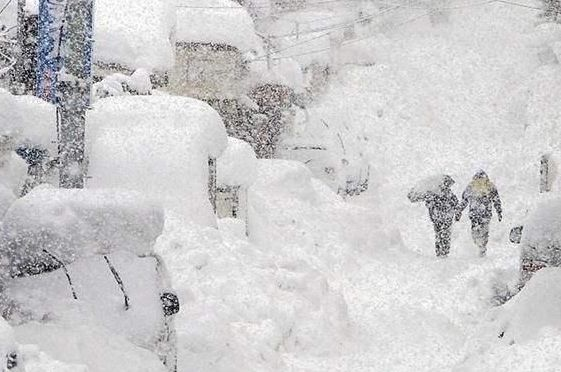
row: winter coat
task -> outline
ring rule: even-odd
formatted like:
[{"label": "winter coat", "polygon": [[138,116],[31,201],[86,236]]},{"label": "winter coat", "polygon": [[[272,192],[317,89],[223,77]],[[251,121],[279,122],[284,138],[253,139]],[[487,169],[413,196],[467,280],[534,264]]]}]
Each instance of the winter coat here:
[{"label": "winter coat", "polygon": [[500,198],[497,190],[494,184],[487,178],[479,178],[473,180],[466,188],[462,195],[462,201],[460,204],[458,213],[461,213],[469,203],[469,217],[472,221],[479,220],[490,219],[492,216],[492,208],[494,205],[500,220],[502,217],[502,207]]},{"label": "winter coat", "polygon": [[458,205],[458,200],[450,188],[442,189],[439,193],[430,192],[426,194],[424,200],[429,212],[429,216],[434,225],[440,227],[448,227],[452,224]]}]

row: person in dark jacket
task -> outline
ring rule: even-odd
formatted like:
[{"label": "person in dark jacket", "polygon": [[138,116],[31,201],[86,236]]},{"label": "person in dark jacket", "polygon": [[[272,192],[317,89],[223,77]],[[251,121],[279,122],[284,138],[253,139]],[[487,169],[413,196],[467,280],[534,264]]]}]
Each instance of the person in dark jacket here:
[{"label": "person in dark jacket", "polygon": [[495,186],[490,180],[487,174],[483,170],[479,170],[474,176],[472,180],[463,193],[461,202],[456,215],[456,220],[460,221],[463,210],[469,205],[469,216],[471,224],[472,239],[479,249],[480,256],[486,256],[487,245],[489,236],[489,226],[492,215],[492,209],[495,208],[499,223],[502,219],[502,207],[500,198],[497,190]]},{"label": "person in dark jacket", "polygon": [[452,192],[451,187],[455,182],[450,176],[446,175],[443,177],[438,190],[428,191],[417,197],[410,192],[409,198],[412,202],[419,201],[424,201],[429,213],[430,220],[432,221],[435,233],[435,252],[437,257],[446,257],[450,251],[450,247],[452,226],[458,205],[458,200],[455,194]]}]

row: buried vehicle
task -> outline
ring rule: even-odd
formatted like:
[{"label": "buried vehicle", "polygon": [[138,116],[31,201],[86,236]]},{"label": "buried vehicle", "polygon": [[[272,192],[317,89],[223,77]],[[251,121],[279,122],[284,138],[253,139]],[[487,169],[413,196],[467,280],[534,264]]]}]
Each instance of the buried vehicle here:
[{"label": "buried vehicle", "polygon": [[517,226],[512,228],[510,234],[510,242],[517,244],[521,244],[520,263],[520,274],[518,286],[520,290],[531,278],[536,271],[546,267],[561,267],[561,198],[546,201],[538,205],[535,210],[528,218],[523,226]]},{"label": "buried vehicle", "polygon": [[15,201],[5,215],[0,226],[0,251],[2,255],[2,314],[14,328],[19,342],[36,344],[58,360],[74,363],[78,361],[87,365],[90,371],[104,371],[116,368],[121,371],[176,371],[176,345],[173,315],[179,311],[179,301],[169,286],[169,280],[164,263],[153,251],[153,245],[163,228],[163,212],[162,208],[129,191],[103,189],[93,190],[70,190],[38,187],[24,197]]},{"label": "buried vehicle", "polygon": [[332,127],[323,120],[318,121],[305,119],[303,123],[300,123],[301,129],[290,136],[286,136],[281,143],[281,148],[278,156],[283,159],[301,161],[311,170],[314,176],[328,184],[334,191],[343,196],[352,196],[360,194],[368,189],[370,180],[370,166],[364,154],[364,150],[367,144],[367,139],[363,138],[346,127]]}]

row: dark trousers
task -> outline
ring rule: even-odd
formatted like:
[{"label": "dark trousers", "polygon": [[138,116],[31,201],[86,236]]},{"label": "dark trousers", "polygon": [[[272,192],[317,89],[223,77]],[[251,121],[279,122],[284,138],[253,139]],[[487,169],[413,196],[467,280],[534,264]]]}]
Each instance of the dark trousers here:
[{"label": "dark trousers", "polygon": [[450,250],[451,234],[451,224],[438,223],[434,223],[435,237],[435,252],[437,257],[445,257],[449,254]]},{"label": "dark trousers", "polygon": [[485,256],[487,248],[486,249],[489,238],[489,230],[490,218],[482,217],[471,217],[471,225],[472,239],[479,249],[480,256]]}]

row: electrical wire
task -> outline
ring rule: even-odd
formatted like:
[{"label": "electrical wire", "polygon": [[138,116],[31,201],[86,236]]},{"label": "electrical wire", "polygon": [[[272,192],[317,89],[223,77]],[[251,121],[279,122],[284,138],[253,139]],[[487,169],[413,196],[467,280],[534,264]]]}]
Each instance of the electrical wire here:
[{"label": "electrical wire", "polygon": [[14,0],[8,0],[4,6],[0,9],[0,15],[2,14],[11,3]]},{"label": "electrical wire", "polygon": [[[379,13],[372,15],[364,17],[360,17],[352,21],[339,24],[335,27],[329,29],[329,31],[309,39],[304,40],[304,41],[289,45],[274,52],[279,53],[293,48],[302,45],[307,44],[313,41],[331,35],[332,31],[346,28],[352,25],[366,20],[370,20],[376,17],[378,17],[391,11],[396,10],[401,7],[397,6],[396,7],[387,9]],[[264,60],[268,57],[266,56],[260,56],[252,61]],[[316,33],[319,31],[315,31],[312,33]]]},{"label": "electrical wire", "polygon": [[[234,9],[232,10],[246,9],[240,5],[239,7],[233,6],[199,6],[181,5],[177,5],[176,8],[197,9]],[[313,3],[305,5],[308,7],[314,7],[320,5],[336,3],[340,3],[357,2],[362,0],[326,0]],[[272,6],[252,6],[251,9],[270,9]]]},{"label": "electrical wire", "polygon": [[[462,9],[476,7],[494,3],[502,3],[514,6],[519,6],[532,9],[541,10],[541,8],[528,6],[523,4],[513,2],[505,0],[488,0],[488,1],[451,7],[439,8],[439,10],[447,10]],[[331,50],[331,48],[324,48],[320,49],[308,51],[301,53],[284,56],[272,57],[271,60],[277,60],[288,59],[313,54],[319,53]],[[426,12],[400,23],[394,25],[392,28],[393,29],[412,22],[423,17],[431,14],[431,12]],[[371,35],[343,42],[342,45],[346,45],[362,41],[377,36],[375,35]],[[279,53],[295,46],[305,44],[303,41],[302,43],[294,44],[286,48],[281,49],[275,52]],[[252,61],[251,62],[264,60],[262,56]],[[315,38],[307,40],[311,41],[317,38],[327,36],[323,34]],[[370,17],[362,18],[363,19],[367,19]],[[382,14],[380,13],[376,15]]]},{"label": "electrical wire", "polygon": [[516,6],[525,8],[537,10],[542,10],[544,9],[540,7],[536,7],[523,4],[515,2],[508,1],[504,0],[495,0],[495,2],[512,5],[512,6]]},{"label": "electrical wire", "polygon": [[[298,33],[298,36],[301,36],[315,33],[325,31],[332,31],[342,29],[357,23],[375,18],[389,12],[403,7],[401,6],[397,5],[392,8],[385,9],[379,13],[359,17],[352,20],[333,24],[319,28],[313,29]],[[297,36],[294,32],[289,34],[279,35],[272,35],[271,38],[292,37]]]}]

